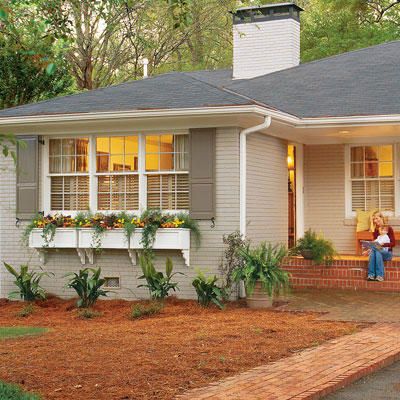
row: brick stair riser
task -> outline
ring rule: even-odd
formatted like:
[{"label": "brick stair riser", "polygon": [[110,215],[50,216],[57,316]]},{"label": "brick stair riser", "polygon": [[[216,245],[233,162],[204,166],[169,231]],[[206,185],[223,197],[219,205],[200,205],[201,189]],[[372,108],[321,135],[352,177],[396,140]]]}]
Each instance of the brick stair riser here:
[{"label": "brick stair riser", "polygon": [[[335,269],[331,270],[309,271],[303,270],[297,270],[285,268],[286,271],[290,273],[292,277],[300,278],[319,279],[328,279],[332,278],[353,280],[366,279],[367,275],[367,269],[347,270],[339,270]],[[400,282],[400,272],[396,270],[396,271],[386,268],[385,271],[385,280],[395,282]]]},{"label": "brick stair riser", "polygon": [[332,279],[317,279],[301,278],[291,277],[291,287],[300,289],[309,288],[332,288],[347,289],[360,290],[377,291],[400,292],[400,282],[392,282],[388,281],[382,282],[371,282],[364,279],[360,280]]}]

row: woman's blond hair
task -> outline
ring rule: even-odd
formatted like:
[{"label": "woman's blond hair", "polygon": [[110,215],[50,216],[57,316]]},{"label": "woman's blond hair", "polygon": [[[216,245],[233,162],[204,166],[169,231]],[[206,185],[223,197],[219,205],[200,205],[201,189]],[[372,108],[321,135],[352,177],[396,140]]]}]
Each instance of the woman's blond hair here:
[{"label": "woman's blond hair", "polygon": [[387,226],[388,224],[388,218],[386,216],[385,217],[381,211],[377,211],[373,213],[371,217],[371,220],[374,226],[374,228],[376,228],[374,223],[373,222],[374,218],[376,217],[380,217],[382,219],[383,223],[383,225]]}]

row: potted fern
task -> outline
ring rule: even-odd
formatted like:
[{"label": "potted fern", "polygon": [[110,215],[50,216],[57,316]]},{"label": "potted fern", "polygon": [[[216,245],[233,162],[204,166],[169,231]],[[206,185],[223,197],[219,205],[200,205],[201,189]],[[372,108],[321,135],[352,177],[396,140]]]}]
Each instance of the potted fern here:
[{"label": "potted fern", "polygon": [[285,271],[281,269],[282,262],[288,253],[286,246],[282,244],[278,244],[274,245],[263,242],[257,247],[252,249],[249,245],[238,250],[238,254],[243,260],[243,264],[235,269],[232,276],[234,281],[238,282],[242,280],[245,286],[247,299],[247,305],[251,308],[265,308],[272,307],[273,296],[279,292],[287,290],[289,286],[289,274]]},{"label": "potted fern", "polygon": [[305,232],[303,237],[298,240],[295,247],[291,252],[293,254],[298,254],[302,255],[304,259],[313,260],[315,264],[319,265],[324,263],[328,265],[332,263],[334,259],[334,257],[337,253],[333,246],[332,242],[319,235],[315,232],[310,229]]}]

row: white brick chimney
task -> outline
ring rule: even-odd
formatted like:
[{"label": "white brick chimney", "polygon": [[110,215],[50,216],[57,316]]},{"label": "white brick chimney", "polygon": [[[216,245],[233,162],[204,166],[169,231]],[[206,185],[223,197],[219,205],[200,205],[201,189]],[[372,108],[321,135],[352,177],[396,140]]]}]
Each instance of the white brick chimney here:
[{"label": "white brick chimney", "polygon": [[299,65],[300,59],[300,13],[302,9],[294,3],[280,3],[266,5],[240,8],[233,12],[233,79],[247,79],[292,67]]}]

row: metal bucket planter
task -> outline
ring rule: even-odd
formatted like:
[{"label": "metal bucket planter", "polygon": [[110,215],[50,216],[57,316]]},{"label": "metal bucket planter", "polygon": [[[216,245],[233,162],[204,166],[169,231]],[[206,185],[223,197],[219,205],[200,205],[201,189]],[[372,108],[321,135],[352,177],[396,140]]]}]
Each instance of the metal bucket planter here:
[{"label": "metal bucket planter", "polygon": [[246,299],[247,305],[248,307],[253,309],[266,308],[271,308],[273,304],[273,297],[268,295],[268,293],[263,290],[261,284],[261,282],[257,281],[254,290],[252,294],[247,296]]},{"label": "metal bucket planter", "polygon": [[305,250],[301,250],[300,252],[304,259],[308,260],[312,260],[313,258],[312,250],[308,249],[303,249]]}]

